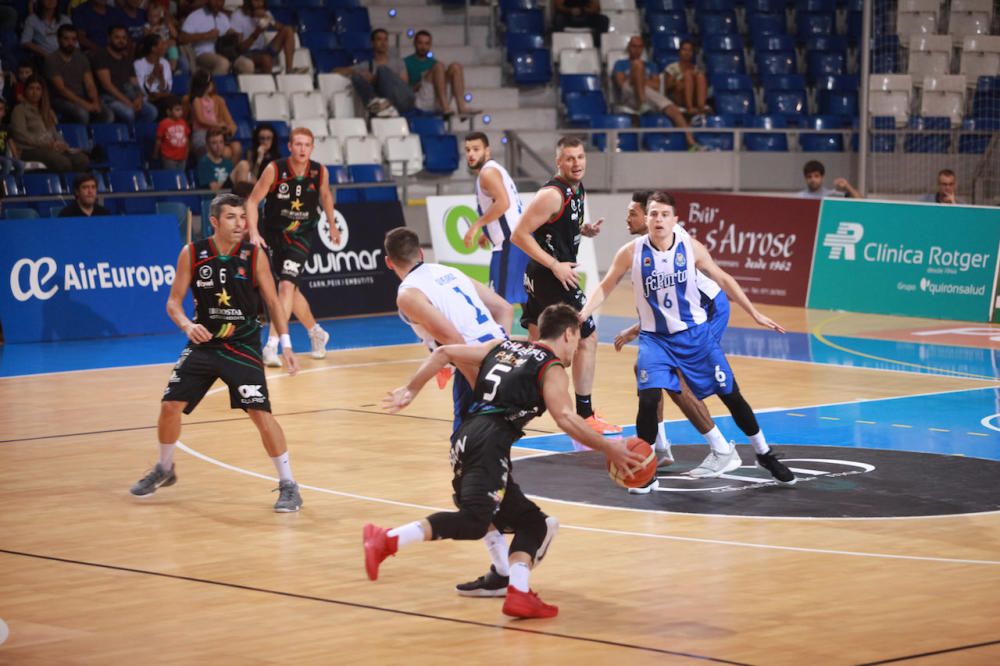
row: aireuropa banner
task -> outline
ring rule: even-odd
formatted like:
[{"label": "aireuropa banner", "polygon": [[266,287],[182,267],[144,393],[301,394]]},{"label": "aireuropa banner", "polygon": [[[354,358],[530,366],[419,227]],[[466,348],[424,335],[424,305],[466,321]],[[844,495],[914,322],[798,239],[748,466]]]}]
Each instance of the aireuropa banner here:
[{"label": "aireuropa banner", "polygon": [[323,213],[312,237],[312,253],[305,265],[301,288],[315,316],[324,317],[377,313],[396,310],[395,299],[398,280],[385,264],[383,247],[385,234],[391,229],[405,225],[400,202],[394,201],[372,203],[336,205],[334,213],[341,238],[340,244],[335,245],[330,241],[328,223]]},{"label": "aireuropa banner", "polygon": [[110,217],[16,220],[0,221],[0,275],[7,279],[0,289],[0,318],[6,343],[95,338],[176,331],[165,310],[166,299],[174,279],[176,262],[182,243],[178,237],[176,217],[171,216],[114,216]]},{"label": "aireuropa banner", "polygon": [[976,207],[825,199],[822,204],[808,305],[814,308],[985,322],[992,317],[1000,228],[996,209]]},{"label": "aireuropa banner", "polygon": [[[440,263],[455,267],[474,279],[489,284],[489,267],[492,250],[479,248],[478,243],[474,243],[472,248],[467,248],[464,243],[464,236],[473,222],[478,219],[476,199],[473,195],[427,197],[427,209],[435,260]],[[594,244],[594,239],[582,238],[578,254],[578,270],[581,275],[581,288],[586,292],[599,282]],[[533,200],[535,193],[520,193],[524,209]],[[589,210],[585,204],[584,221],[590,223]],[[595,239],[600,243],[600,235]]]},{"label": "aireuropa banner", "polygon": [[678,217],[686,230],[705,245],[717,264],[734,277],[752,301],[795,306],[805,306],[816,234],[819,200],[788,198],[682,192],[673,192]]}]

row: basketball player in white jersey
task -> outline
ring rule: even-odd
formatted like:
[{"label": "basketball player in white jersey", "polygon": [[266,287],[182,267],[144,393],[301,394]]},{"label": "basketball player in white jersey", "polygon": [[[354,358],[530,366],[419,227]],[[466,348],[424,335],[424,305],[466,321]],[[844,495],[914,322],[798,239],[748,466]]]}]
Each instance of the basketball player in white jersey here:
[{"label": "basketball player in white jersey", "polygon": [[[397,302],[400,315],[432,351],[439,346],[449,344],[475,344],[506,339],[513,322],[513,307],[492,290],[455,269],[440,264],[423,262],[423,253],[416,234],[404,226],[388,231],[385,238],[386,263],[402,281],[398,289]],[[506,593],[509,572],[508,547],[503,535],[495,529],[490,529],[484,539],[492,564],[489,575],[471,583],[459,584],[457,591],[466,596],[502,596]],[[453,432],[457,432],[465,412],[473,402],[476,377],[455,372],[453,384],[454,413]],[[550,529],[558,529],[556,522]]]},{"label": "basketball player in white jersey", "polygon": [[[736,281],[714,262],[705,247],[677,224],[673,196],[661,190],[650,195],[647,207],[648,233],[624,245],[618,252],[609,271],[582,311],[581,317],[592,315],[626,273],[630,273],[641,327],[637,376],[640,404],[636,427],[638,436],[656,438],[656,408],[663,390],[680,394],[682,376],[696,398],[702,399],[715,393],[726,405],[739,428],[749,436],[759,465],[766,469],[782,484],[795,484],[795,476],[774,455],[760,430],[753,411],[740,392],[728,362],[710,326],[708,313],[703,305],[697,274],[699,270],[714,281],[761,326],[783,333],[782,327],[756,309]],[[691,475],[713,477],[738,468],[742,463],[734,446],[714,426],[705,436],[713,450]]]},{"label": "basketball player in white jersey", "polygon": [[485,236],[493,247],[489,272],[490,287],[510,303],[523,303],[528,299],[523,284],[523,277],[530,258],[509,240],[520,220],[523,206],[515,184],[506,169],[492,158],[488,138],[483,132],[473,132],[465,136],[465,151],[468,168],[477,174],[476,187],[477,209],[480,217],[471,225],[464,238],[465,245],[471,248],[480,229],[485,229]]}]

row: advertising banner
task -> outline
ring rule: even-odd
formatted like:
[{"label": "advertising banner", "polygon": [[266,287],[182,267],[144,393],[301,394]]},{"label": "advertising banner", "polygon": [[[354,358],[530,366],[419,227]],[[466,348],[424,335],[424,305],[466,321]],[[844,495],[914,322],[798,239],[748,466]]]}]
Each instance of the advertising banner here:
[{"label": "advertising banner", "polygon": [[5,278],[0,287],[0,315],[5,341],[10,343],[110,337],[173,331],[175,327],[166,314],[165,305],[175,274],[176,261],[181,248],[175,217],[155,215],[49,219],[7,220],[0,222],[0,274]]},{"label": "advertising banner", "polygon": [[703,243],[719,266],[734,277],[753,302],[798,306],[805,306],[816,234],[819,201],[807,199],[682,192],[673,192],[679,221],[689,233]]},{"label": "advertising banner", "polygon": [[[460,195],[456,196],[427,196],[427,210],[433,248],[437,262],[457,268],[476,280],[489,284],[489,267],[492,249],[481,249],[476,242],[471,249],[464,245],[464,236],[470,226],[478,217],[475,195]],[[581,287],[586,294],[599,282],[593,239],[582,237],[578,254],[578,270],[581,276]],[[536,193],[519,193],[525,210]],[[584,221],[590,224],[589,207],[585,205]]]},{"label": "advertising banner", "polygon": [[996,209],[967,206],[953,206],[825,199],[822,206],[808,305],[813,308],[984,322],[993,318],[1000,226]]},{"label": "advertising banner", "polygon": [[323,213],[312,237],[312,253],[306,263],[301,288],[312,309],[314,316],[320,318],[396,311],[395,298],[399,281],[385,264],[383,246],[385,234],[393,228],[405,225],[400,202],[394,201],[357,204],[338,204],[335,208],[336,222],[341,235],[341,241],[337,246],[330,241],[328,221]]}]

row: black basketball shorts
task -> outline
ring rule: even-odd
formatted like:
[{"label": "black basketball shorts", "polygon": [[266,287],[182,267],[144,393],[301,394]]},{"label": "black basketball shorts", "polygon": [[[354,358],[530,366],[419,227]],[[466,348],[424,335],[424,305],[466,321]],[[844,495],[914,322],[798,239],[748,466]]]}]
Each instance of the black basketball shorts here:
[{"label": "black basketball shorts", "polygon": [[[582,290],[578,287],[568,290],[556,278],[551,271],[532,260],[525,273],[524,284],[528,296],[522,312],[521,325],[527,328],[529,324],[537,325],[539,317],[545,308],[554,304],[565,303],[570,305],[579,312],[583,309],[586,302],[586,297]],[[593,317],[589,317],[581,326],[581,337],[586,338],[595,332],[596,326]]]},{"label": "black basketball shorts", "polygon": [[221,345],[204,346],[191,343],[184,349],[174,367],[161,401],[172,401],[187,402],[184,413],[190,414],[209,390],[216,379],[220,379],[229,387],[230,403],[233,409],[254,409],[270,412],[271,409],[259,342],[255,345],[244,342],[228,342]]}]

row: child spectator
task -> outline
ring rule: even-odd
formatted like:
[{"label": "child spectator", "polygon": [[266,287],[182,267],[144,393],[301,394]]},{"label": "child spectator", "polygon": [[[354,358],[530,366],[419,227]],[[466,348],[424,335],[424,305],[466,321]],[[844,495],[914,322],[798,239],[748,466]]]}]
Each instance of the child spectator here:
[{"label": "child spectator", "polygon": [[177,96],[171,96],[166,102],[167,116],[158,125],[153,153],[153,158],[160,158],[163,168],[184,170],[187,164],[190,148],[191,128],[184,119],[183,105]]}]

